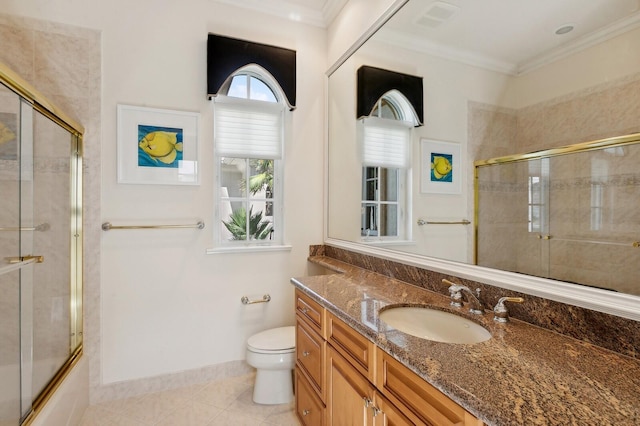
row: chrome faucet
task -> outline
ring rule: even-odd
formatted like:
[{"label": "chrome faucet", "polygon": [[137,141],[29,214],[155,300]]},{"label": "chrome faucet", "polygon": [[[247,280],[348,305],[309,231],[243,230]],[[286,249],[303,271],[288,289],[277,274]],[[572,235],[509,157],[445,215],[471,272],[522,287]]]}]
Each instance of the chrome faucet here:
[{"label": "chrome faucet", "polygon": [[462,299],[464,294],[469,305],[469,311],[474,314],[482,315],[485,312],[479,299],[480,289],[476,289],[476,294],[473,293],[468,287],[455,283],[443,278],[442,282],[447,285],[449,285],[449,291],[451,299],[450,305],[457,307],[463,307]]},{"label": "chrome faucet", "polygon": [[494,308],[494,321],[502,323],[508,322],[509,318],[509,313],[507,308],[504,304],[505,302],[522,303],[524,302],[524,299],[520,297],[501,297],[498,302]]}]

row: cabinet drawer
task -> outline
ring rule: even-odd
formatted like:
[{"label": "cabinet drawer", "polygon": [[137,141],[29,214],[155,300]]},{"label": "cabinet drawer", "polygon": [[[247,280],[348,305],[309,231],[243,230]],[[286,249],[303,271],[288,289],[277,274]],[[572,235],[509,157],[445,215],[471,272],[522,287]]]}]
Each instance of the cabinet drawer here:
[{"label": "cabinet drawer", "polygon": [[375,370],[374,365],[375,345],[359,333],[339,319],[331,313],[327,313],[326,329],[328,342],[356,368],[362,375],[366,377],[372,382],[374,382]]},{"label": "cabinet drawer", "polygon": [[295,384],[296,414],[303,426],[324,426],[324,406],[316,394],[307,381],[304,375],[296,368],[295,377]]},{"label": "cabinet drawer", "polygon": [[412,421],[436,426],[481,426],[483,423],[477,419],[452,400],[382,350],[377,348],[377,369],[376,386],[390,401],[404,412]]},{"label": "cabinet drawer", "polygon": [[305,372],[310,380],[311,384],[321,397],[323,396],[324,382],[324,367],[325,341],[316,333],[303,321],[298,316],[296,330],[296,362]]},{"label": "cabinet drawer", "polygon": [[384,419],[382,424],[386,426],[422,426],[418,423],[415,423],[410,420],[396,407],[392,404],[381,394],[377,393],[376,395],[375,404],[380,411]]},{"label": "cabinet drawer", "polygon": [[296,294],[296,313],[321,336],[324,337],[324,325],[325,309],[319,304],[301,291],[296,289],[295,296]]}]

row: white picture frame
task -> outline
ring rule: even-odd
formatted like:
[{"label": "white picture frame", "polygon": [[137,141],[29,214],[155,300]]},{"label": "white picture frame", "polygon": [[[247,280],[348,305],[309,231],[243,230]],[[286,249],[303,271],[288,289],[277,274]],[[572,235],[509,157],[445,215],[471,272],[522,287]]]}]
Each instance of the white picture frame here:
[{"label": "white picture frame", "polygon": [[460,144],[451,142],[440,141],[428,139],[421,139],[421,193],[444,194],[461,194],[463,177],[461,150]]},{"label": "white picture frame", "polygon": [[199,185],[198,160],[200,113],[179,111],[118,104],[117,109],[117,183],[134,184],[189,185]]}]

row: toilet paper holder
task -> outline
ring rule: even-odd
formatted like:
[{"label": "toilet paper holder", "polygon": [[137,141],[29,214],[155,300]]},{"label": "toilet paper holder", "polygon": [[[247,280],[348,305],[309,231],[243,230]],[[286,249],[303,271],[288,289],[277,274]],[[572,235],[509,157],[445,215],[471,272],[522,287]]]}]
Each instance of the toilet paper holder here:
[{"label": "toilet paper holder", "polygon": [[271,296],[269,294],[265,294],[262,299],[256,300],[250,300],[247,296],[243,296],[241,299],[242,304],[248,305],[249,304],[263,303],[268,302],[271,300]]}]

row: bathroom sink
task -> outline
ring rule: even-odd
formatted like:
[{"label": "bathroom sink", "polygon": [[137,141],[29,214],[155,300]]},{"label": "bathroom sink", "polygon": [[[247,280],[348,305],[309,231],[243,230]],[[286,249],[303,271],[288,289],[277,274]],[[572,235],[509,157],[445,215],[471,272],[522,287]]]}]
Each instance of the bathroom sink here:
[{"label": "bathroom sink", "polygon": [[378,317],[392,328],[410,335],[429,340],[448,343],[469,344],[482,342],[491,338],[491,334],[482,326],[470,320],[452,313],[420,306],[404,306],[400,307],[392,307],[382,310]]}]

